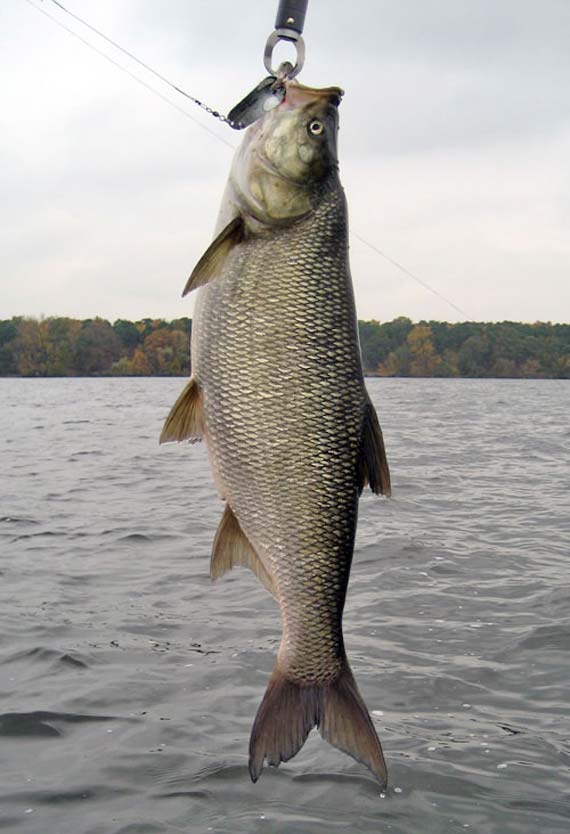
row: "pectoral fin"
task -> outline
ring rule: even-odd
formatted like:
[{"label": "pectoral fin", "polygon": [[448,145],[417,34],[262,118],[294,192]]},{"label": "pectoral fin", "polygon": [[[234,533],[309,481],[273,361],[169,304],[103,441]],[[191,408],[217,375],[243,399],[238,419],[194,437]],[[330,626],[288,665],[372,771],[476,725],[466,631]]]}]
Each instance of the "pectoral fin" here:
[{"label": "pectoral fin", "polygon": [[185,440],[195,442],[201,439],[204,431],[204,421],[202,395],[198,384],[195,379],[191,378],[172,408],[166,420],[159,439],[160,444],[173,441],[181,442]]},{"label": "pectoral fin", "polygon": [[227,503],[215,537],[211,560],[210,574],[213,579],[221,576],[236,565],[247,567],[254,572],[269,591],[275,596],[275,588],[271,577],[243,532],[230,506]]},{"label": "pectoral fin", "polygon": [[206,284],[220,273],[222,266],[232,248],[243,240],[245,225],[242,217],[239,215],[230,222],[214,240],[198,262],[187,282],[183,291],[182,296],[186,295],[193,290]]},{"label": "pectoral fin", "polygon": [[367,397],[358,468],[359,488],[361,492],[367,484],[374,493],[389,496],[391,492],[390,474],[381,429],[375,408]]}]

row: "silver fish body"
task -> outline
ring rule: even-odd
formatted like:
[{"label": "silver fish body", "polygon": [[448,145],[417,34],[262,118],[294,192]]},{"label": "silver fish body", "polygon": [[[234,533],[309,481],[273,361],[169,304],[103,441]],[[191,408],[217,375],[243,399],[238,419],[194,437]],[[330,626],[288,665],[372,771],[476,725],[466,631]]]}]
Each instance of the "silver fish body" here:
[{"label": "silver fish body", "polygon": [[[163,440],[205,436],[216,483],[227,506],[213,548],[212,575],[218,576],[237,563],[252,568],[277,599],[281,611],[282,635],[276,666],[255,722],[250,745],[250,773],[255,782],[266,758],[274,766],[296,754],[314,725],[333,744],[366,764],[382,784],[387,776],[380,744],[347,663],[342,634],[342,616],[353,552],[359,495],[366,482],[376,491],[389,492],[389,476],[378,420],[364,388],[348,253],[347,208],[336,165],[336,103],[330,101],[338,92],[306,90],[296,85],[286,93],[285,130],[276,111],[251,129],[234,166],[221,215],[213,258],[208,255],[189,284],[201,284],[193,321],[192,349],[193,379],[166,423]],[[304,131],[324,128],[317,136],[326,135],[304,178],[298,176],[289,144],[302,135],[296,121]],[[277,132],[278,140],[271,159],[265,151]]]}]

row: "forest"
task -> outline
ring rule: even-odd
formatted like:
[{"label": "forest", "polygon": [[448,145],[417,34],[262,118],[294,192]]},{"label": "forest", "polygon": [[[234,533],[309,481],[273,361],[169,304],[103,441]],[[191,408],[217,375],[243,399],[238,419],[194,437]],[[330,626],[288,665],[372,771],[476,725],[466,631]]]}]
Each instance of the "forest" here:
[{"label": "forest", "polygon": [[[364,369],[367,375],[401,377],[548,378],[570,379],[570,324],[500,322],[496,323],[471,322],[453,323],[430,321],[412,322],[409,318],[400,317],[388,322],[359,321],[359,331]],[[112,323],[102,318],[80,320],[63,317],[15,317],[0,321],[0,376],[42,377],[81,376],[174,376],[190,374],[190,349],[191,319],[183,318],[168,321],[148,318],[133,322],[121,318]]]}]

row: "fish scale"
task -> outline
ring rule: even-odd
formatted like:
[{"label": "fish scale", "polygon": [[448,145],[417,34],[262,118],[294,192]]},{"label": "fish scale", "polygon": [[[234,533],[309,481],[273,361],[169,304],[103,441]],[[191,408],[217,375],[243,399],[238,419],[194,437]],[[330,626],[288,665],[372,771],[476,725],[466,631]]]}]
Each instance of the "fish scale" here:
[{"label": "fish scale", "polygon": [[380,744],[349,667],[343,643],[342,618],[354,545],[360,491],[367,482],[375,492],[389,492],[389,476],[380,427],[364,386],[348,254],[347,210],[336,159],[338,88],[314,90],[287,82],[284,102],[250,128],[234,161],[215,239],[191,275],[184,292],[199,288],[192,328],[193,377],[168,416],[160,440],[206,439],[216,485],[226,504],[214,542],[210,571],[215,578],[237,564],[251,568],[276,598],[281,612],[282,637],[275,667],[254,723],[250,741],[250,775],[256,781],[266,760],[274,766],[296,754],[315,725],[326,740],[366,764],[382,785],[386,782],[386,769]]},{"label": "fish scale", "polygon": [[[295,678],[317,682],[331,679],[338,673],[342,651],[341,617],[351,559],[357,508],[356,460],[365,405],[353,299],[348,269],[346,209],[342,191],[330,189],[309,219],[272,237],[241,244],[247,254],[237,253],[220,278],[201,289],[193,324],[194,376],[203,391],[208,440],[224,493],[248,539],[275,579],[281,604],[288,663]],[[313,613],[325,603],[335,609],[326,625]],[[285,552],[272,546],[275,540],[288,542]]]}]

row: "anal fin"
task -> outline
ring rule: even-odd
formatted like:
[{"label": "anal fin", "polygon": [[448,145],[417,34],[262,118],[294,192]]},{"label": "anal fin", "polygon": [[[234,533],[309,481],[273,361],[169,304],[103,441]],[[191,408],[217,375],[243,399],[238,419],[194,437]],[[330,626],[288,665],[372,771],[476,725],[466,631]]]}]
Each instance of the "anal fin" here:
[{"label": "anal fin", "polygon": [[201,389],[195,379],[191,378],[172,408],[166,420],[159,439],[160,444],[173,441],[181,442],[187,440],[194,442],[202,438],[204,431],[204,419]]},{"label": "anal fin", "polygon": [[272,578],[242,530],[230,506],[227,503],[214,540],[211,561],[210,574],[213,579],[218,578],[236,565],[247,567],[255,573],[271,594],[275,596],[275,588]]},{"label": "anal fin", "polygon": [[382,433],[375,408],[367,396],[363,426],[360,453],[358,463],[358,478],[360,492],[367,484],[375,494],[391,495],[391,486],[390,475]]}]

